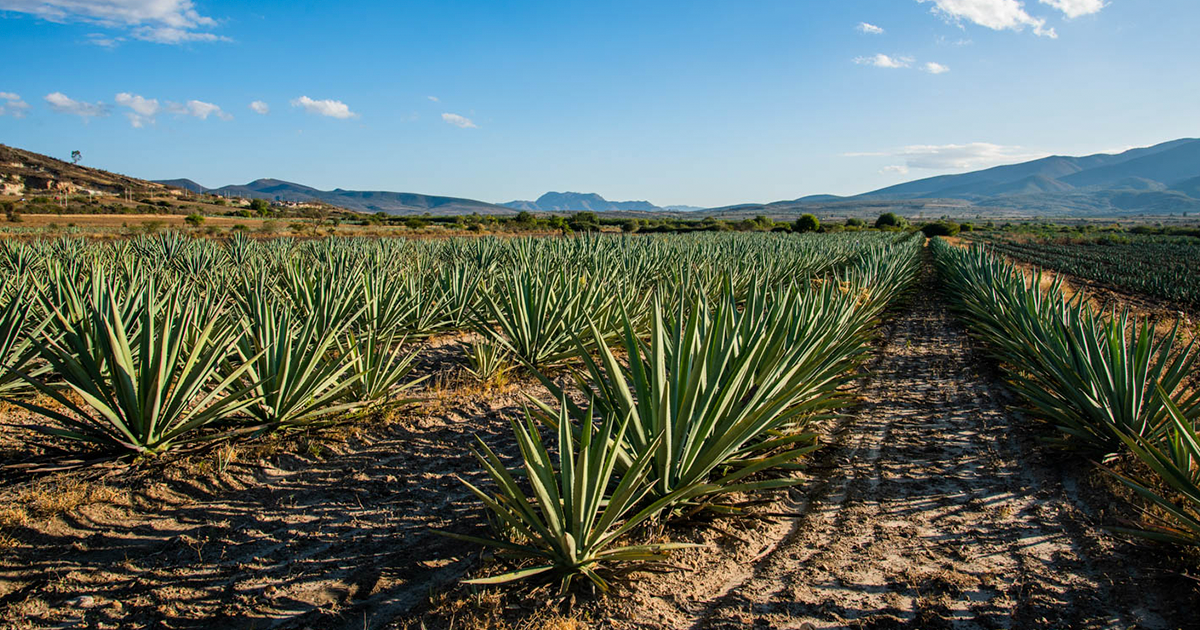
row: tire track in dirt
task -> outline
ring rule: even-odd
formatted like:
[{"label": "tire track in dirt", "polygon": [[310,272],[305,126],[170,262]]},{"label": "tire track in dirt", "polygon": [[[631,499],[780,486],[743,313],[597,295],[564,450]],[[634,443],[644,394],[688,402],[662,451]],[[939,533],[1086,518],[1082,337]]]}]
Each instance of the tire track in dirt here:
[{"label": "tire track in dirt", "polygon": [[978,371],[988,364],[949,315],[935,290],[932,269],[927,268],[921,290],[910,310],[894,321],[889,339],[872,364],[873,375],[863,390],[864,404],[831,455],[835,464],[807,501],[801,518],[768,531],[784,537],[739,571],[726,571],[732,578],[709,599],[674,604],[675,615],[661,615],[659,627],[678,628],[1032,628],[1184,627],[1158,616],[1165,608],[1140,589],[1137,569],[1107,545],[1098,544],[1099,535],[1074,500],[1031,453],[1032,443],[1012,430],[1013,418],[1005,409],[1004,390]]}]

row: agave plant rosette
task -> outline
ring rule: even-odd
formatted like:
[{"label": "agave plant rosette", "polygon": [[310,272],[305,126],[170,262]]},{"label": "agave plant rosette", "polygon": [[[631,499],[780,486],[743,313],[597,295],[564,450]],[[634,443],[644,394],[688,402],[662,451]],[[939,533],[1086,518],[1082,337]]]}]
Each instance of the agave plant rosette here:
[{"label": "agave plant rosette", "polygon": [[50,425],[33,427],[44,434],[92,444],[124,453],[158,454],[185,443],[211,437],[199,430],[234,416],[254,403],[253,387],[242,382],[250,363],[230,364],[231,351],[240,334],[240,328],[224,316],[200,322],[198,315],[202,311],[173,291],[159,297],[151,279],[142,290],[139,312],[132,322],[128,321],[117,297],[117,287],[109,280],[98,278],[96,300],[86,306],[77,320],[53,310],[60,332],[55,335],[42,332],[40,355],[75,396],[67,396],[45,380],[20,371],[16,372],[59,406],[53,407],[17,399],[11,402],[57,422],[58,427]]},{"label": "agave plant rosette", "polygon": [[564,415],[558,419],[558,465],[538,433],[537,423],[527,415],[524,421],[511,421],[521,453],[523,476],[510,472],[498,455],[481,440],[475,454],[497,489],[491,494],[464,480],[469,490],[480,499],[497,522],[498,537],[486,538],[443,531],[447,536],[496,548],[501,555],[529,564],[497,575],[468,581],[473,584],[498,584],[540,576],[557,577],[564,592],[576,579],[584,578],[605,592],[611,587],[603,572],[614,565],[661,561],[672,551],[698,545],[676,543],[623,544],[623,539],[639,526],[674,503],[711,490],[701,485],[685,486],[648,502],[642,502],[651,489],[646,482],[654,454],[653,450],[624,466],[618,466],[619,450],[629,423],[609,417],[596,424],[590,419],[573,428],[571,417]]}]

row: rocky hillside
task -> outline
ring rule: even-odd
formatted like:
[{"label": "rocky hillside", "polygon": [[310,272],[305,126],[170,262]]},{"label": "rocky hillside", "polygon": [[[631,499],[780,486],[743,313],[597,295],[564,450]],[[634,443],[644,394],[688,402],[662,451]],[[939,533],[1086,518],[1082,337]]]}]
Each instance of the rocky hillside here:
[{"label": "rocky hillside", "polygon": [[53,194],[101,194],[120,195],[128,191],[134,194],[161,193],[170,190],[164,185],[79,165],[0,144],[0,194],[22,196]]}]

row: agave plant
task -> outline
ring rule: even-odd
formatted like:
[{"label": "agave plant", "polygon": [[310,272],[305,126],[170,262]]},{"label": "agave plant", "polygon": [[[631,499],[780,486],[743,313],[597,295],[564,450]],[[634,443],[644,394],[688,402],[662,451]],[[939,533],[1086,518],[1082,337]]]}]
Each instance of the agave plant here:
[{"label": "agave plant", "polygon": [[[789,328],[796,296],[784,294],[768,306],[764,300],[740,310],[733,298],[719,302],[712,314],[702,297],[681,305],[672,321],[664,318],[662,307],[655,304],[649,344],[639,339],[627,317],[623,320],[624,334],[620,346],[629,364],[622,365],[594,327],[592,333],[600,360],[583,353],[586,375],[577,376],[577,386],[594,404],[602,418],[630,418],[630,431],[620,450],[620,463],[626,467],[646,456],[654,457],[649,478],[656,496],[668,496],[679,488],[708,483],[714,494],[771,488],[796,483],[790,477],[745,481],[754,473],[794,461],[817,447],[815,434],[803,430],[807,421],[823,416],[843,401],[837,390],[866,341],[861,331],[850,331],[849,342],[841,338],[844,329],[826,323],[801,335]],[[544,385],[565,404],[567,413],[579,420],[592,412],[572,403],[551,379],[538,373]],[[554,423],[555,416],[547,404],[538,403],[543,421]],[[809,321],[833,323],[833,309]]]},{"label": "agave plant", "polygon": [[[1145,513],[1150,522],[1146,528],[1117,528],[1122,532],[1164,542],[1195,546],[1200,546],[1200,435],[1197,431],[1200,414],[1188,415],[1176,405],[1167,392],[1160,387],[1156,394],[1170,417],[1171,425],[1161,440],[1156,442],[1136,434],[1122,436],[1123,441],[1130,451],[1154,473],[1156,480],[1138,479],[1108,471],[1158,510]],[[1172,491],[1175,496],[1164,495],[1154,488],[1164,487]]]},{"label": "agave plant", "polygon": [[405,339],[394,333],[384,333],[372,330],[352,334],[342,350],[347,362],[353,365],[351,372],[357,375],[348,389],[349,395],[358,402],[377,404],[387,402],[397,405],[403,405],[418,401],[410,398],[398,400],[394,397],[424,381],[428,376],[401,383],[403,379],[411,373],[416,353],[404,347]]},{"label": "agave plant", "polygon": [[481,441],[475,454],[497,488],[493,495],[462,479],[463,484],[482,501],[496,521],[499,537],[486,538],[447,532],[440,533],[458,539],[497,548],[502,555],[527,562],[531,565],[487,578],[468,580],[471,584],[499,584],[537,576],[558,578],[563,592],[580,576],[606,592],[610,587],[604,573],[615,564],[663,560],[672,551],[697,545],[676,543],[621,545],[622,538],[674,503],[709,490],[701,485],[682,487],[643,506],[642,500],[650,490],[646,482],[655,452],[655,448],[623,467],[618,466],[620,450],[629,421],[608,417],[597,426],[590,419],[575,429],[569,416],[558,417],[558,466],[539,435],[537,424],[528,414],[523,421],[511,421],[522,454],[525,487],[491,448]]},{"label": "agave plant", "polygon": [[584,333],[590,319],[609,337],[615,332],[615,299],[596,279],[587,276],[573,277],[561,272],[547,276],[510,273],[494,287],[493,291],[485,295],[483,305],[475,314],[474,325],[479,333],[505,346],[518,359],[528,365],[538,368],[561,362],[577,354],[575,336]]},{"label": "agave plant", "polygon": [[224,317],[200,321],[197,315],[201,311],[175,293],[160,298],[151,279],[143,290],[142,306],[133,324],[127,321],[111,281],[100,279],[96,303],[88,305],[81,319],[71,319],[55,309],[54,316],[62,332],[60,336],[41,335],[41,356],[80,400],[67,396],[32,374],[15,372],[65,411],[21,400],[9,401],[57,422],[59,426],[33,427],[41,433],[97,445],[103,448],[135,454],[159,454],[179,445],[208,437],[198,430],[228,418],[254,403],[253,389],[242,382],[250,363],[235,364],[225,373],[221,369],[240,333],[239,328]]},{"label": "agave plant", "polygon": [[31,365],[39,352],[33,340],[39,336],[42,326],[30,327],[30,312],[32,305],[25,282],[21,282],[7,297],[7,302],[0,310],[0,395],[11,396],[27,392],[31,389],[25,379],[20,376],[18,372],[24,372],[35,378],[44,375],[49,369],[47,365],[37,366]]},{"label": "agave plant", "polygon": [[490,341],[480,340],[472,344],[467,352],[469,367],[465,370],[477,380],[482,383],[491,383],[496,381],[511,367],[508,361],[508,353],[505,347]]},{"label": "agave plant", "polygon": [[362,307],[355,308],[349,300],[328,309],[300,315],[268,294],[246,287],[242,297],[246,331],[237,344],[238,355],[250,365],[246,373],[254,383],[255,403],[249,410],[265,429],[291,428],[316,424],[336,413],[349,410],[361,404],[348,396],[348,390],[363,377],[358,361],[340,360],[335,354],[339,339],[362,311]]}]

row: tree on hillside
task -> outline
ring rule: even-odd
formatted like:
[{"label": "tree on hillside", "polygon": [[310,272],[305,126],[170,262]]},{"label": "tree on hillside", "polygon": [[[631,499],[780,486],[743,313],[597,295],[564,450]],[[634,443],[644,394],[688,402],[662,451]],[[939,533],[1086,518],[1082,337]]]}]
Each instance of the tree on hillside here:
[{"label": "tree on hillside", "polygon": [[265,215],[269,210],[270,205],[266,200],[255,198],[257,199],[252,199],[249,206],[251,210],[260,215]]},{"label": "tree on hillside", "polygon": [[204,222],[205,218],[198,213],[192,213],[185,217],[185,221],[189,226],[194,227],[198,227]]},{"label": "tree on hillside", "polygon": [[78,164],[83,156],[79,150],[73,150],[71,153],[71,159],[74,164]]},{"label": "tree on hillside", "polygon": [[806,213],[801,215],[796,221],[794,227],[794,231],[802,233],[807,232],[814,232],[820,229],[820,221],[815,215]]}]

